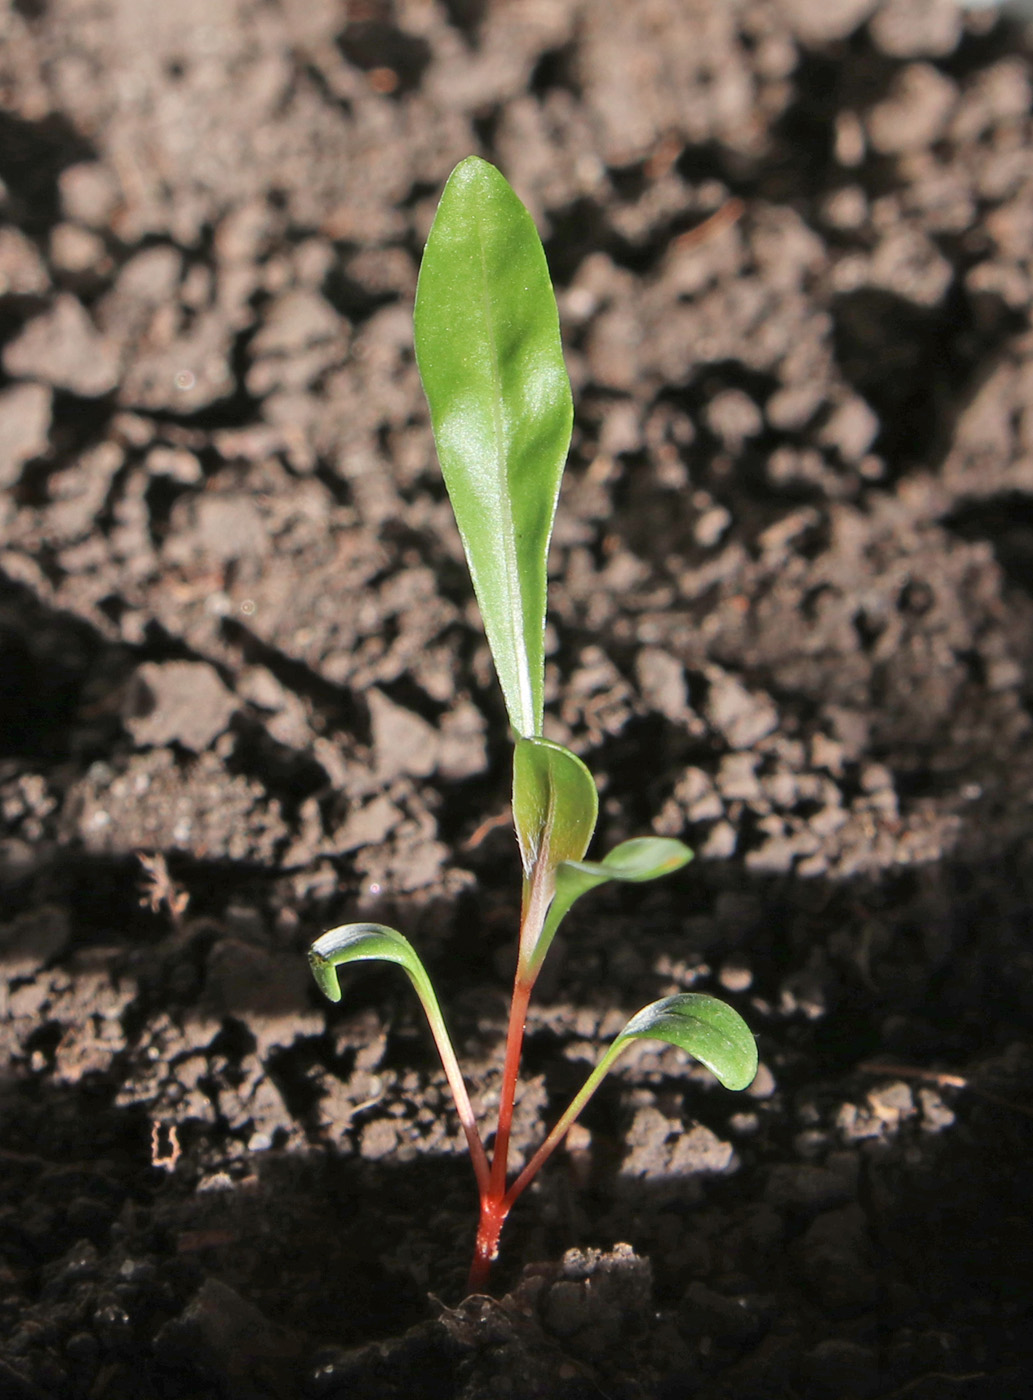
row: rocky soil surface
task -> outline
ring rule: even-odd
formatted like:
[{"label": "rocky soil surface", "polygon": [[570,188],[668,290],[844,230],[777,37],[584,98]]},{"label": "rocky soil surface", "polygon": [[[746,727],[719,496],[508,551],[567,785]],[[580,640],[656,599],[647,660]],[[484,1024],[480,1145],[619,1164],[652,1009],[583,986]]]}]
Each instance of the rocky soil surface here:
[{"label": "rocky soil surface", "polygon": [[[1033,1107],[1033,125],[1030,47],[1012,22],[925,0],[2,0],[0,26],[0,1394],[13,1400],[532,1400],[894,1400],[1020,1400],[1033,1382],[1030,1153]],[[758,1034],[763,1068],[749,1093],[731,1096],[673,1050],[640,1043],[507,1226],[494,1299],[462,1299],[476,1205],[460,1132],[414,999],[393,970],[353,974],[339,1008],[320,1002],[304,961],[311,938],[343,920],[372,917],[403,929],[434,971],[480,1114],[497,1096],[518,895],[505,721],[438,470],[411,348],[411,306],[420,252],[444,178],[472,150],[498,162],[539,220],[554,274],[578,410],[552,555],[548,733],[585,757],[601,783],[600,849],[649,830],[688,839],[698,859],[667,885],[599,894],[570,918],[533,1004],[514,1152],[526,1156],[627,1014],[679,988],[713,989],[733,1001]]]}]

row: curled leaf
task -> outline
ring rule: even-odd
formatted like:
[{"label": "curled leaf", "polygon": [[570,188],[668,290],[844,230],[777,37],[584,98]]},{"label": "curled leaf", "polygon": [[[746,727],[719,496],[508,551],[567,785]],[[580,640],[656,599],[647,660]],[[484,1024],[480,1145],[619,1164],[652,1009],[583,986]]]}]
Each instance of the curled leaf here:
[{"label": "curled leaf", "polygon": [[428,975],[411,944],[398,932],[386,926],[372,923],[358,923],[338,927],[324,934],[312,944],[308,956],[313,975],[322,992],[333,1002],[341,1001],[341,990],[336,967],[358,961],[384,961],[397,964],[407,972],[420,993],[422,984],[430,986]]},{"label": "curled leaf", "polygon": [[333,1003],[341,1000],[341,991],[337,970],[339,966],[361,961],[382,961],[398,965],[407,973],[417,993],[427,1018],[470,1150],[475,1173],[482,1193],[487,1189],[489,1168],[465,1085],[430,978],[412,946],[404,936],[387,926],[371,923],[357,923],[338,927],[324,934],[311,945],[309,952],[310,967],[321,990]]},{"label": "curled leaf", "polygon": [[704,993],[682,993],[665,998],[649,1005],[634,1015],[615,1040],[604,1058],[612,1062],[631,1039],[656,1039],[680,1047],[706,1066],[725,1087],[732,1090],[743,1090],[751,1084],[758,1070],[758,1054],[754,1037],[742,1017],[725,1002]]}]

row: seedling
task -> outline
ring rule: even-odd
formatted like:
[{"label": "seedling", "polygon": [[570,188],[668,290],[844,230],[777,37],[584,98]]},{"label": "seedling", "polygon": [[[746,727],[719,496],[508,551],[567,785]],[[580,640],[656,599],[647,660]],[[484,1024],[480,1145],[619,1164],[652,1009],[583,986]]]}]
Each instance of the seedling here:
[{"label": "seedling", "polygon": [[500,172],[472,155],[457,166],[446,184],[422,260],[414,313],[416,358],[430,410],[435,442],[514,735],[513,818],[524,873],[519,938],[496,1131],[491,1153],[487,1152],[430,978],[410,943],[397,930],[366,922],[337,927],[315,941],[308,956],[317,983],[331,1001],[340,1001],[339,965],[370,959],[397,963],[408,975],[424,1008],[467,1140],[480,1198],[480,1217],[469,1281],[470,1292],[484,1290],[510,1208],[560,1143],[622,1051],[635,1039],[654,1039],[678,1046],[699,1060],[729,1089],[746,1088],[759,1064],[754,1039],[742,1018],[724,1002],[700,992],[668,996],[636,1013],[607,1049],[563,1115],[512,1182],[507,1181],[508,1150],[529,997],[560,922],[578,897],[608,881],[644,882],[676,871],[691,859],[691,850],[673,838],[645,837],[624,841],[597,862],[584,859],[598,818],[598,798],[593,778],[579,757],[543,736],[546,558],[572,425],[572,399],[561,347],[557,309],[544,253],[532,219]]}]

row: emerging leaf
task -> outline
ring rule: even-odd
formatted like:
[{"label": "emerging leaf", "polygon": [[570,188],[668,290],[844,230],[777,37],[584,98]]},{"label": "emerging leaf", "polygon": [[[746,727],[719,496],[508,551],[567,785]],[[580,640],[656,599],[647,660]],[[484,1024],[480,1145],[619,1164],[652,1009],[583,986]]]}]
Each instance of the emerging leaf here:
[{"label": "emerging leaf", "polygon": [[611,880],[637,883],[652,880],[677,871],[693,859],[693,852],[681,842],[672,838],[646,837],[630,839],[621,843],[607,854],[600,863],[568,859],[556,871],[555,892],[545,925],[534,952],[533,967],[538,968],[546,954],[560,923],[575,901],[589,891]]},{"label": "emerging leaf", "polygon": [[604,1057],[610,1064],[631,1039],[657,1039],[680,1047],[706,1066],[727,1089],[744,1090],[752,1083],[758,1068],[758,1052],[753,1036],[742,1017],[731,1007],[718,999],[703,993],[684,993],[671,996],[651,1004],[632,1017]]},{"label": "emerging leaf", "polygon": [[469,565],[489,644],[514,730],[526,737],[541,733],[543,713],[546,558],[562,471],[569,445],[573,413],[570,388],[562,354],[557,310],[544,252],[532,219],[503,176],[489,163],[471,155],[456,167],[445,187],[422,260],[414,314],[415,354],[429,406],[438,454]]},{"label": "emerging leaf", "polygon": [[513,814],[525,873],[528,877],[539,863],[551,870],[566,861],[580,861],[593,835],[598,812],[598,794],[592,775],[582,761],[561,745],[539,738],[517,739],[514,755]]}]

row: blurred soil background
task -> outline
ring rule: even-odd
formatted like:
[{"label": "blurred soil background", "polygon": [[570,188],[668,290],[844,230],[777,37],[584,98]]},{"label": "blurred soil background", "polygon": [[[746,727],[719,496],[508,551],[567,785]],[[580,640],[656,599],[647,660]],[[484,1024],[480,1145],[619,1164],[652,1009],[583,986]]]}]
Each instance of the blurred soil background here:
[{"label": "blurred soil background", "polygon": [[[262,1400],[606,1396],[611,1400],[1009,1400],[1030,1394],[1033,799],[1033,50],[1012,21],[922,0],[2,0],[0,26],[0,1393],[15,1400]],[[552,552],[548,733],[585,757],[601,783],[600,849],[648,830],[686,837],[699,858],[664,887],[598,894],[567,922],[532,1011],[514,1149],[526,1155],[627,1014],[685,987],[728,995],[758,1033],[763,1068],[751,1092],[733,1097],[671,1050],[643,1043],[630,1053],[507,1227],[494,1301],[461,1297],[476,1212],[469,1165],[417,1005],[395,970],[353,974],[339,1008],[320,1002],[303,957],[311,938],[345,919],[374,918],[402,928],[434,971],[480,1113],[496,1099],[518,898],[505,721],[437,466],[410,345],[418,259],[443,180],[471,150],[498,163],[539,220],[557,287],[578,415]]]}]

